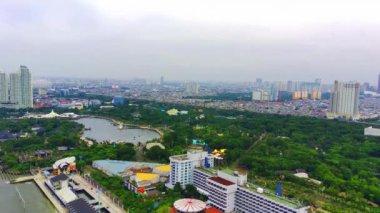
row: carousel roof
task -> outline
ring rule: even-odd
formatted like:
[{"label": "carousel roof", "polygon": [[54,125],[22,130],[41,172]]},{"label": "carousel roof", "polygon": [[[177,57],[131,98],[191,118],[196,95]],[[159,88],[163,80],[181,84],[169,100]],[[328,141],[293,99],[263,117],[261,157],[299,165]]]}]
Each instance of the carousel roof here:
[{"label": "carousel roof", "polygon": [[199,212],[205,210],[206,206],[206,203],[200,200],[195,199],[191,199],[185,198],[187,199],[183,199],[177,200],[174,204],[174,206],[178,211],[192,213]]}]

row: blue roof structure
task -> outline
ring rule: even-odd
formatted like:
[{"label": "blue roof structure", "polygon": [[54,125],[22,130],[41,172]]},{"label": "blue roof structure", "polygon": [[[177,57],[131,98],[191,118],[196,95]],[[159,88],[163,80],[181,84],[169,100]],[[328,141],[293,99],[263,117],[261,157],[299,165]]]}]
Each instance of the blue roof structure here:
[{"label": "blue roof structure", "polygon": [[141,162],[127,161],[107,160],[97,160],[93,162],[93,166],[98,168],[99,167],[103,170],[105,170],[114,175],[118,175],[127,169],[129,169],[139,165],[150,167],[154,167],[156,166],[163,165],[164,164],[155,163]]}]

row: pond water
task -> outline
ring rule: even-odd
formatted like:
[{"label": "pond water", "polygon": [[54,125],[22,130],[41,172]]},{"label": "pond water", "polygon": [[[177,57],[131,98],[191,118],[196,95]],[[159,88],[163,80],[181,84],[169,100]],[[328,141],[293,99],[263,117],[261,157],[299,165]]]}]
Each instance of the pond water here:
[{"label": "pond water", "polygon": [[110,120],[99,118],[81,118],[75,121],[82,124],[83,124],[87,130],[84,131],[83,136],[87,138],[96,140],[97,142],[110,141],[121,141],[129,143],[137,144],[138,142],[143,143],[151,140],[160,138],[160,135],[156,131],[148,129],[132,128],[124,128],[120,129],[118,126],[114,126]]}]

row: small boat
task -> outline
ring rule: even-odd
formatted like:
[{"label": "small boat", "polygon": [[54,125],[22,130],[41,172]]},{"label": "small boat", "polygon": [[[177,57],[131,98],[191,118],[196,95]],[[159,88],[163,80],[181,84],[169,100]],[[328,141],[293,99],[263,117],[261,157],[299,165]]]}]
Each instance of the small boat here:
[{"label": "small boat", "polygon": [[90,131],[91,129],[91,127],[86,128],[83,130],[87,131]]}]

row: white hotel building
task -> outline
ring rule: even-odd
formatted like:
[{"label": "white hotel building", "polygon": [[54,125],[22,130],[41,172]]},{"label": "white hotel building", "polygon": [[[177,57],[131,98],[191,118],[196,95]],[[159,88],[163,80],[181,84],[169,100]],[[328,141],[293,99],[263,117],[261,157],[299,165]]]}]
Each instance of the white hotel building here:
[{"label": "white hotel building", "polygon": [[188,184],[193,184],[193,174],[194,168],[199,167],[205,167],[206,162],[208,163],[208,167],[212,168],[214,165],[214,156],[204,151],[198,150],[190,150],[186,153],[188,154],[172,156],[168,159],[170,159],[170,164],[171,170],[169,182],[167,185],[169,188],[173,188],[176,183],[180,183],[183,187]]},{"label": "white hotel building", "polygon": [[214,176],[207,178],[207,183],[208,199],[209,199],[208,203],[213,206],[225,212],[231,212],[234,210],[235,206],[235,196],[237,189],[237,184],[223,178],[217,176]]},{"label": "white hotel building", "polygon": [[[192,184],[197,188],[199,192],[208,196],[208,204],[224,212],[259,213],[307,213],[307,207],[303,207],[300,203],[275,195],[274,193],[247,182],[247,174],[227,169],[223,170],[218,170],[212,169],[214,160],[213,156],[201,151],[190,151],[185,155],[179,155],[170,157],[171,172],[168,187],[173,187],[178,181],[183,186],[187,184]],[[206,161],[210,164],[205,167]]]}]

